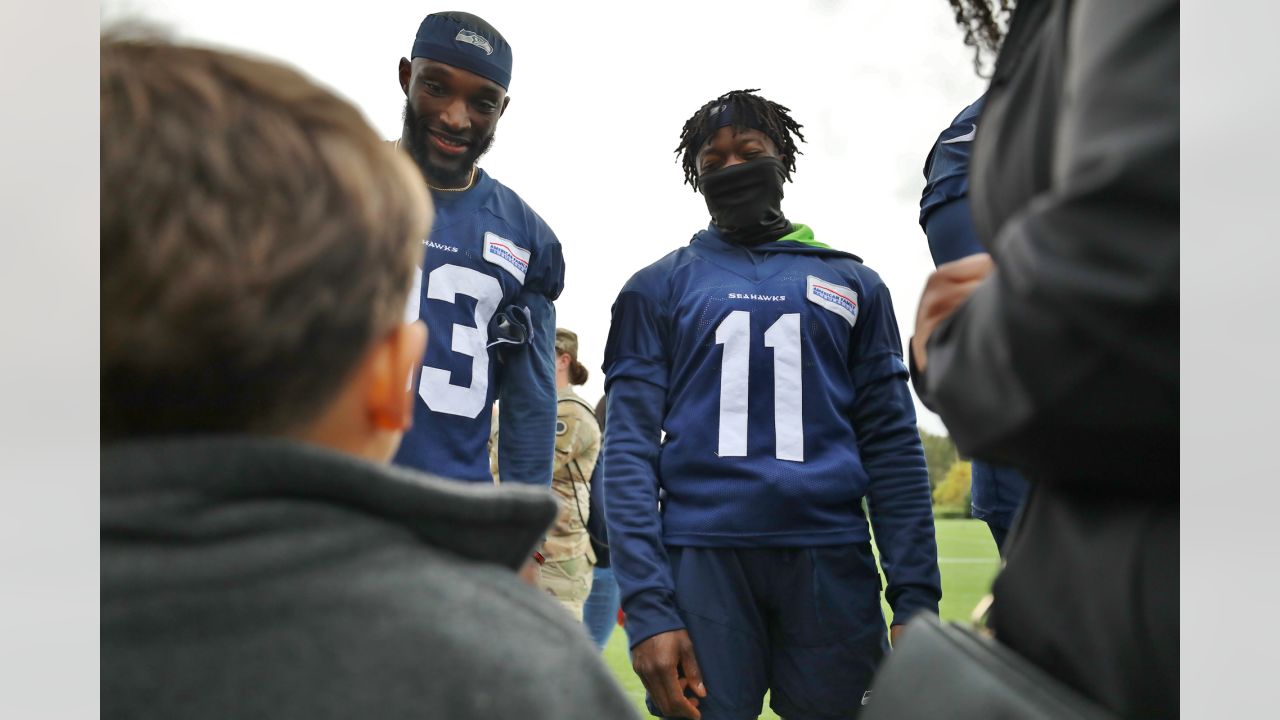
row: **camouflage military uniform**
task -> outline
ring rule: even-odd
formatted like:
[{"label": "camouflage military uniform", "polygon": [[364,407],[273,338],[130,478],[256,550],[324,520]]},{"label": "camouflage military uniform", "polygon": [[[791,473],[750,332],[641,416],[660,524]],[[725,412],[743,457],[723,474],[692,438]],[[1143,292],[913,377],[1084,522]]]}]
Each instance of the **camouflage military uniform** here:
[{"label": "camouflage military uniform", "polygon": [[542,549],[546,561],[542,568],[541,585],[559,599],[578,619],[582,619],[583,605],[590,592],[595,558],[586,528],[590,510],[589,480],[596,463],[601,444],[600,428],[590,406],[569,388],[558,389],[558,406],[552,488],[560,500],[561,510]]},{"label": "camouflage military uniform", "polygon": [[[560,502],[560,512],[541,549],[545,562],[541,568],[540,586],[554,596],[581,621],[585,599],[590,594],[595,558],[586,529],[586,524],[590,511],[590,493],[589,480],[596,463],[601,444],[600,430],[591,407],[568,387],[558,390],[558,406],[552,488]],[[501,482],[496,454],[498,427],[496,420],[490,440],[490,465],[496,482]]]},{"label": "camouflage military uniform", "polygon": [[491,430],[488,442],[488,448],[490,464],[490,471],[495,484],[500,484],[500,477],[498,467],[498,440],[499,418],[499,405],[495,403],[491,418]]}]

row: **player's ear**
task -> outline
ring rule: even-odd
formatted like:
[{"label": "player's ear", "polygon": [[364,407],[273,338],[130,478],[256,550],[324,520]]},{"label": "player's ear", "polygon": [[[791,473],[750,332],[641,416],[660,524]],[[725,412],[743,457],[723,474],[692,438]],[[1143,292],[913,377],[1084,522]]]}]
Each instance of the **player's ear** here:
[{"label": "player's ear", "polygon": [[399,432],[407,429],[412,424],[413,400],[414,393],[411,384],[413,374],[421,364],[427,336],[426,327],[420,320],[396,326],[371,352],[368,367],[369,376],[365,403],[372,424],[379,429]]},{"label": "player's ear", "polygon": [[511,99],[509,95],[504,98],[499,115],[500,118],[504,114]]},{"label": "player's ear", "polygon": [[398,70],[399,80],[402,90],[407,97],[409,92],[408,88],[412,73],[412,66],[411,61],[406,58],[402,57],[399,62],[399,66]]}]

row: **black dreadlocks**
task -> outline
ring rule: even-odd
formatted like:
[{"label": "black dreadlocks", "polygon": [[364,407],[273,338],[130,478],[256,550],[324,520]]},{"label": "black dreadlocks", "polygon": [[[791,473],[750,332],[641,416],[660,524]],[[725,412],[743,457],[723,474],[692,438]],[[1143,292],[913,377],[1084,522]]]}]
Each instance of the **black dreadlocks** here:
[{"label": "black dreadlocks", "polygon": [[753,115],[759,120],[765,134],[778,148],[788,181],[795,168],[795,155],[800,154],[792,136],[804,142],[804,137],[800,130],[802,126],[790,117],[788,108],[754,94],[759,89],[748,89],[728,92],[705,104],[691,117],[687,120],[681,133],[680,143],[674,152],[678,154],[683,153],[682,162],[686,181],[695,191],[699,188],[696,161],[697,154],[716,130],[711,111],[723,104],[728,106],[725,111],[732,111],[734,132],[750,129],[743,121]]}]

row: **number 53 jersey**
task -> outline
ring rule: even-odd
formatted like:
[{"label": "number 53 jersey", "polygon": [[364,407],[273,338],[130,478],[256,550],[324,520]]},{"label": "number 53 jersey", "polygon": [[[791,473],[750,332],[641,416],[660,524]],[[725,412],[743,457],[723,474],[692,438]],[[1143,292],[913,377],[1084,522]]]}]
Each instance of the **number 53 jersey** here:
[{"label": "number 53 jersey", "polygon": [[394,462],[451,479],[492,484],[487,447],[494,399],[501,399],[503,432],[498,447],[504,482],[550,485],[555,436],[556,402],[554,353],[555,311],[552,303],[563,288],[564,266],[559,240],[545,223],[518,195],[479,169],[474,187],[465,192],[433,192],[435,219],[426,245],[419,283],[410,294],[407,319],[421,318],[429,329],[422,369],[412,380],[416,394],[412,428],[404,436]]},{"label": "number 53 jersey", "polygon": [[[811,546],[867,541],[870,537],[859,501],[867,495],[873,510],[931,527],[928,481],[898,328],[887,287],[858,257],[813,242],[813,233],[802,224],[781,240],[748,249],[725,242],[713,225],[684,246],[632,276],[616,300],[604,365],[608,392],[624,378],[663,388],[666,404],[660,411],[663,439],[655,463],[630,462],[636,458],[614,458],[623,448],[644,445],[627,435],[655,430],[630,426],[630,411],[615,416],[611,397],[605,462],[608,503],[629,501],[635,488],[654,482],[662,488],[661,537],[666,544],[718,547]],[[654,478],[637,469],[652,466]]]}]

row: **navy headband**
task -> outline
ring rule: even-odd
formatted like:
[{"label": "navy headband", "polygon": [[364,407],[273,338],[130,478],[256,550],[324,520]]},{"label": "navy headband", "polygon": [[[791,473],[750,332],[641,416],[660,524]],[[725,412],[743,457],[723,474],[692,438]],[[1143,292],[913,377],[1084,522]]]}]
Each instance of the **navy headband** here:
[{"label": "navy headband", "polygon": [[463,13],[438,13],[427,16],[420,25],[412,49],[411,58],[423,58],[435,60],[476,74],[489,79],[508,90],[510,82],[512,67],[512,50],[501,34],[478,17],[472,16],[479,23],[462,20]]},{"label": "navy headband", "polygon": [[737,121],[736,113],[739,108],[742,113],[740,125],[750,128],[765,131],[764,125],[749,106],[739,106],[735,110],[735,104],[725,102],[716,107],[711,109],[709,114],[712,126],[716,130],[730,125]]}]

